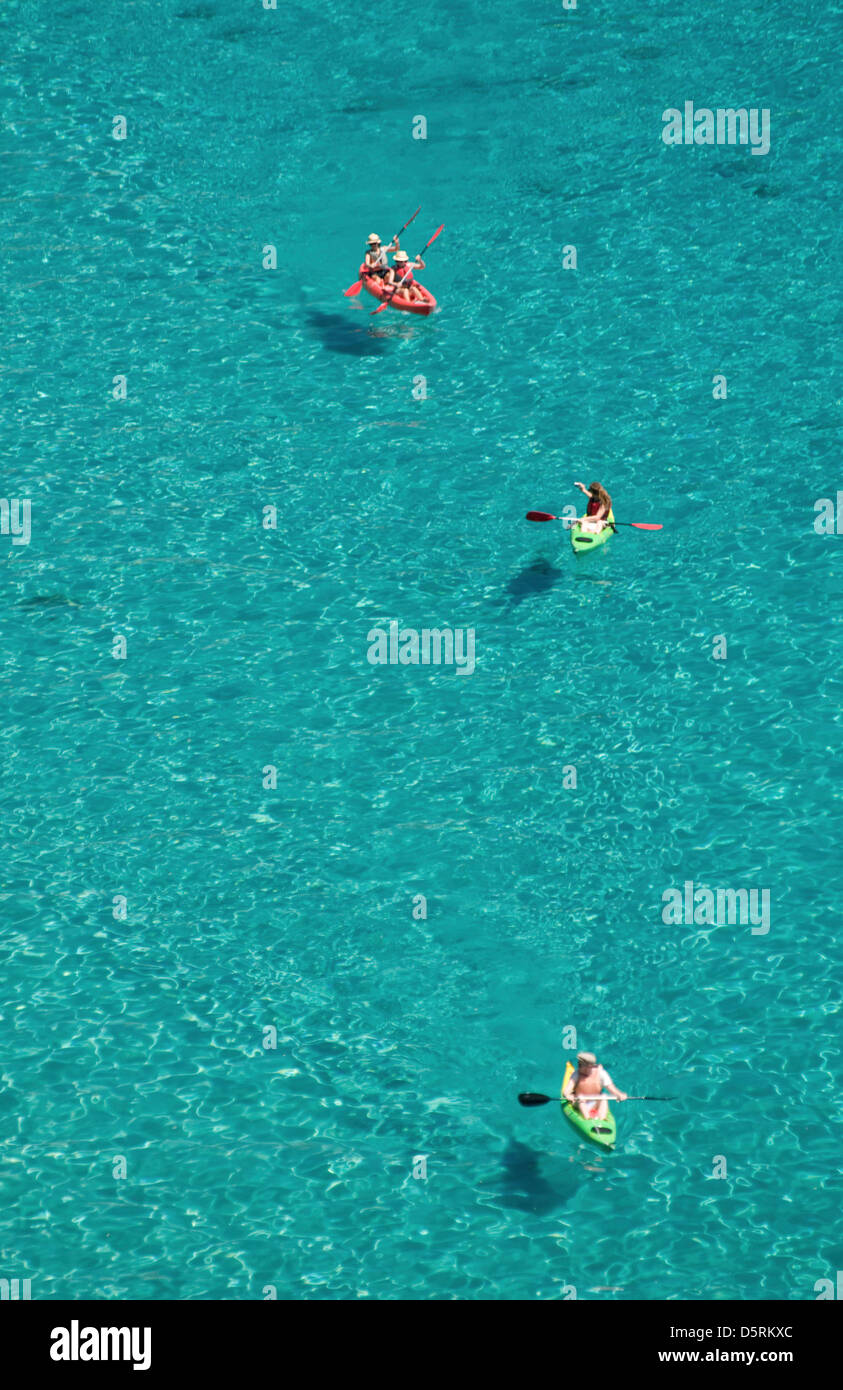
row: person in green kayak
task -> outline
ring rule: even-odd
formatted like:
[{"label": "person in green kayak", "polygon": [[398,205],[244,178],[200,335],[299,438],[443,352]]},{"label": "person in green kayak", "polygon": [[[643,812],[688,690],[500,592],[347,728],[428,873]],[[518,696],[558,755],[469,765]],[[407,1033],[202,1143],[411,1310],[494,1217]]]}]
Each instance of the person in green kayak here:
[{"label": "person in green kayak", "polygon": [[425,264],[419,255],[411,262],[406,252],[400,250],[394,255],[392,268],[388,272],[385,278],[385,285],[391,287],[393,291],[410,300],[424,301],[424,296],[413,278],[413,270],[425,268]]},{"label": "person in green kayak", "polygon": [[372,277],[378,279],[385,279],[389,273],[388,253],[399,251],[399,242],[397,237],[384,248],[381,243],[381,239],[378,234],[373,233],[367,239],[367,249],[363,264]]},{"label": "person in green kayak", "polygon": [[[608,1113],[608,1101],[602,1094],[605,1088],[616,1101],[623,1101],[627,1099],[627,1093],[621,1091],[615,1086],[606,1070],[598,1063],[595,1055],[588,1052],[579,1052],[577,1058],[577,1067],[573,1072],[563,1091],[565,1098],[573,1103],[586,1118],[600,1120],[605,1119]],[[589,1097],[595,1098],[589,1102]]]},{"label": "person in green kayak", "polygon": [[576,482],[575,486],[581,490],[589,499],[585,515],[579,519],[579,525],[584,532],[601,532],[607,524],[615,531],[614,523],[609,519],[612,511],[612,500],[605,488],[597,482],[592,482],[587,489],[582,482]]}]

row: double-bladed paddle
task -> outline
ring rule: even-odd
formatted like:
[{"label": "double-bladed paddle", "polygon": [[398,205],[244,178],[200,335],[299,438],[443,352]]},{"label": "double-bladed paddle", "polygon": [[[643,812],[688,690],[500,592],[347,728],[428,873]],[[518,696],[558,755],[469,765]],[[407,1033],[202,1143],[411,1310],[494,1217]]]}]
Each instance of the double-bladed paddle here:
[{"label": "double-bladed paddle", "polygon": [[[372,315],[379,313],[388,306],[401,285],[410,273],[410,266],[397,284],[387,290],[385,301],[376,310],[372,311]],[[441,224],[418,254],[415,259],[419,259],[423,253],[435,240],[444,228],[444,224]]]},{"label": "double-bladed paddle", "polygon": [[[567,521],[571,519],[559,517],[542,511],[528,511],[525,519],[535,522],[543,522],[557,520]],[[608,524],[615,526],[629,526],[637,529],[652,530],[663,529],[663,524],[659,523],[645,523],[623,522],[614,521]]]},{"label": "double-bladed paddle", "polygon": [[[560,1098],[549,1096],[539,1093],[518,1093],[518,1100],[521,1105],[527,1107],[532,1107],[544,1105]],[[605,1099],[610,1100],[616,1100],[616,1098],[607,1093],[585,1096],[574,1098],[589,1102]],[[667,1101],[673,1101],[674,1097],[633,1096],[627,1095],[626,1100]]]},{"label": "double-bladed paddle", "polygon": [[[361,278],[344,292],[344,297],[353,297],[359,294],[363,283]],[[392,241],[395,241],[415,219],[421,209],[420,206],[412,216],[397,233],[393,236]]]}]

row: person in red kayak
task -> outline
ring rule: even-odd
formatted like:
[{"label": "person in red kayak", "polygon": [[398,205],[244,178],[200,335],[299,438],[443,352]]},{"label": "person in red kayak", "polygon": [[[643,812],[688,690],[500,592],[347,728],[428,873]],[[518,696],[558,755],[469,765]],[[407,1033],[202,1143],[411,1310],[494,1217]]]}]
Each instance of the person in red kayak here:
[{"label": "person in red kayak", "polygon": [[608,525],[616,529],[609,519],[612,509],[612,499],[606,490],[597,482],[592,482],[587,489],[582,482],[576,482],[575,486],[581,490],[589,499],[585,515],[579,519],[580,528],[586,532],[599,532]]},{"label": "person in red kayak", "polygon": [[367,239],[367,249],[363,264],[372,277],[378,279],[385,279],[389,273],[388,253],[399,251],[399,241],[397,237],[385,247],[382,246],[379,235],[373,233]]},{"label": "person in red kayak", "polygon": [[394,256],[393,265],[385,277],[385,285],[392,288],[394,292],[412,301],[424,301],[424,295],[415,281],[412,272],[417,269],[421,270],[425,268],[425,264],[419,255],[413,262],[410,262],[407,252],[399,250]]},{"label": "person in red kayak", "polygon": [[583,1116],[590,1119],[604,1120],[608,1114],[608,1100],[601,1095],[605,1088],[616,1101],[625,1101],[628,1094],[616,1088],[607,1071],[598,1063],[595,1055],[588,1052],[579,1052],[577,1058],[577,1066],[563,1090],[564,1097],[573,1103]]}]

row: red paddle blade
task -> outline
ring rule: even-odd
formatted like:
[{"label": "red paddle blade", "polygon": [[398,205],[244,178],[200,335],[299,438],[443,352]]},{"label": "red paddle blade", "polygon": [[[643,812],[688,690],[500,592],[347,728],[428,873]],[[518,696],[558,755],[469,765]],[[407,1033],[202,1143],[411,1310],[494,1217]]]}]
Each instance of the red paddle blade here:
[{"label": "red paddle blade", "polygon": [[362,286],[362,279],[356,282],[344,292],[344,296],[347,297],[354,296],[360,293]]},{"label": "red paddle blade", "polygon": [[528,511],[525,519],[535,522],[543,522],[558,519],[556,516],[542,511]]},{"label": "red paddle blade", "polygon": [[663,529],[663,524],[659,523],[658,524],[648,523],[626,523],[638,529],[643,529],[652,530]]},{"label": "red paddle blade", "polygon": [[434,233],[426,244],[424,249],[427,249],[436,239],[444,228],[444,224],[441,224],[440,226]]}]

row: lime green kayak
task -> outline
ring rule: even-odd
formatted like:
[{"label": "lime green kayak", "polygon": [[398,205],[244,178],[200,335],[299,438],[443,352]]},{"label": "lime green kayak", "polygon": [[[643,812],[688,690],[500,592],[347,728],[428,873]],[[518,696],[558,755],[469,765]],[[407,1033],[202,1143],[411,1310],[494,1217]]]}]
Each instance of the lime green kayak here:
[{"label": "lime green kayak", "polygon": [[574,1065],[569,1062],[566,1066],[560,1094],[562,1113],[583,1138],[590,1140],[604,1148],[611,1148],[616,1143],[616,1121],[610,1111],[604,1120],[589,1119],[563,1098],[564,1089],[574,1071]]},{"label": "lime green kayak", "polygon": [[[613,534],[611,527],[607,526],[597,533],[584,532],[578,522],[573,525],[570,532],[572,545],[576,554],[596,549],[605,544]],[[614,513],[610,510],[608,521],[614,521]]]}]

